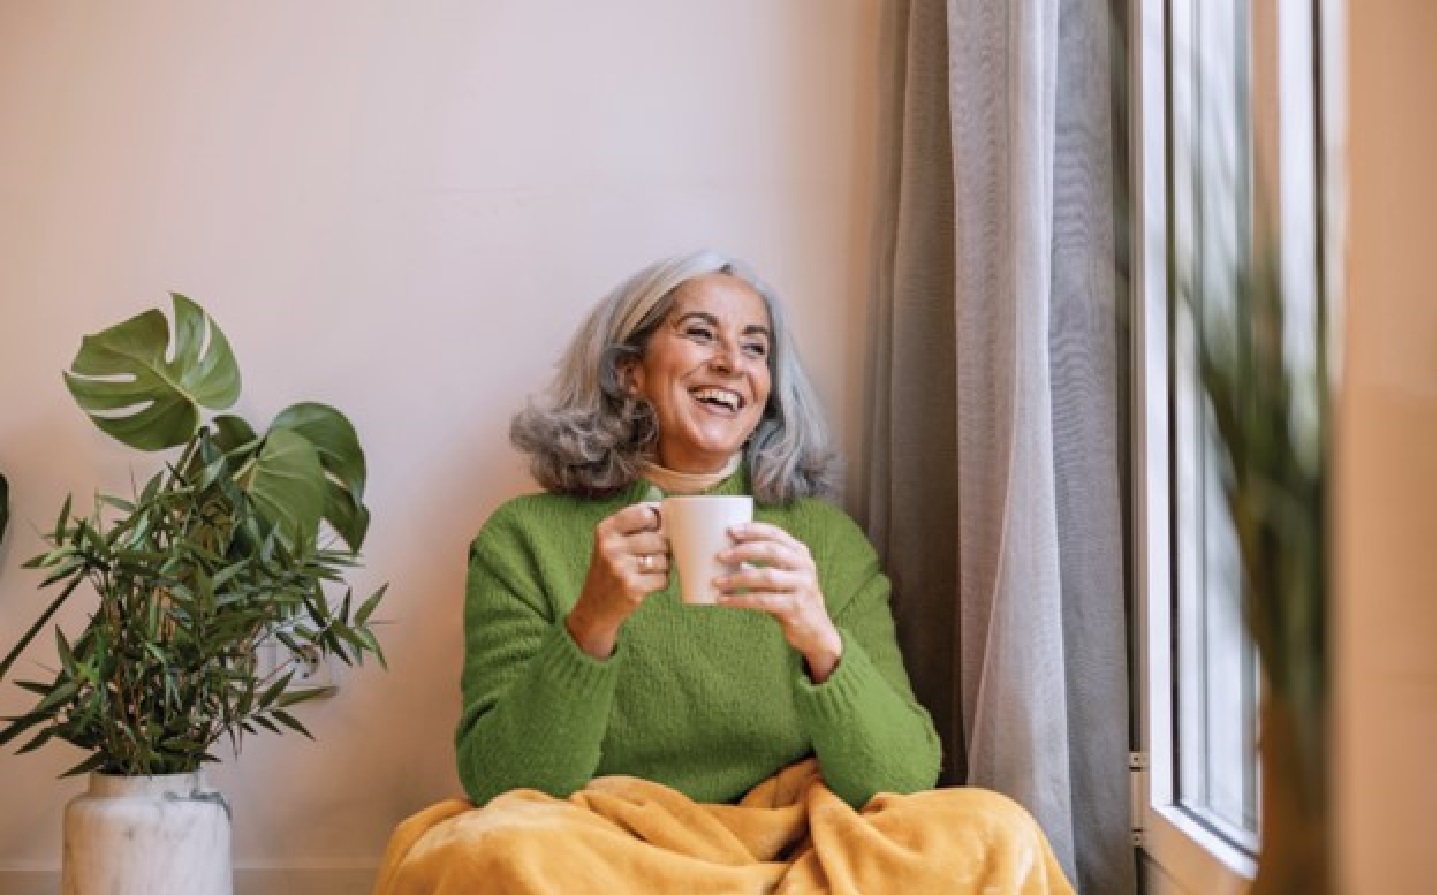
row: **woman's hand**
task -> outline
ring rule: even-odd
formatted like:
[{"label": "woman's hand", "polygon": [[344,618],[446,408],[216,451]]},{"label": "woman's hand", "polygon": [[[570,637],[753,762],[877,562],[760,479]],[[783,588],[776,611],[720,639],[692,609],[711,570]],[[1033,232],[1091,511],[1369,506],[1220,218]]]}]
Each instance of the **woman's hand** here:
[{"label": "woman's hand", "polygon": [[735,526],[729,530],[736,545],[719,553],[719,561],[728,564],[750,564],[716,580],[721,605],[769,612],[778,621],[788,643],[806,659],[811,679],[817,684],[826,681],[838,664],[842,651],[842,640],[828,613],[819,584],[816,566],[807,547],[783,529],[768,523],[754,522]]},{"label": "woman's hand", "polygon": [[589,570],[580,595],[566,622],[567,629],[581,650],[603,660],[613,653],[620,627],[650,594],[665,589],[668,581],[669,561],[667,540],[661,532],[658,507],[651,502],[627,506],[601,521],[596,527]]}]

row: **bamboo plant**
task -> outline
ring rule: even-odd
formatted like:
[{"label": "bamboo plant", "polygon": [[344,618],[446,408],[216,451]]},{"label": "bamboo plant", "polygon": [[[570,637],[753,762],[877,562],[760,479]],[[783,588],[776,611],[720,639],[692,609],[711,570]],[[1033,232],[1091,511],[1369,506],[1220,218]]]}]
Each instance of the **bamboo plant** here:
[{"label": "bamboo plant", "polygon": [[[367,470],[359,438],[346,416],[329,406],[307,402],[288,407],[260,433],[238,415],[223,413],[240,398],[241,376],[227,338],[207,312],[184,296],[172,294],[174,333],[160,310],[147,311],[84,339],[64,381],[95,425],[125,445],[144,451],[178,450],[130,496],[98,495],[90,511],[76,514],[67,498],[46,540],[48,549],[24,564],[42,573],[41,587],[59,591],[0,663],[2,680],[61,608],[81,595],[95,599],[88,623],[73,637],[56,625],[53,636],[59,665],[45,679],[16,681],[37,698],[33,707],[0,727],[0,746],[26,736],[18,751],[29,752],[56,738],[87,753],[66,775],[95,771],[125,775],[185,773],[217,759],[214,746],[223,738],[237,751],[243,734],[289,729],[310,736],[291,709],[325,690],[292,685],[296,663],[324,654],[350,664],[384,657],[372,626],[384,586],[357,603],[344,577],[357,564],[370,519],[363,498]],[[271,647],[286,660],[261,661]]]}]

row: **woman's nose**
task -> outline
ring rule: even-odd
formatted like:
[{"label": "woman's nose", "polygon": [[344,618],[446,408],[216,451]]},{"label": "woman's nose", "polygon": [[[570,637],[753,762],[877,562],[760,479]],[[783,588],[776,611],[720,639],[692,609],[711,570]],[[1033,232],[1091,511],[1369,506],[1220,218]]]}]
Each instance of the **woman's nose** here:
[{"label": "woman's nose", "polygon": [[727,342],[722,342],[716,346],[713,354],[710,359],[710,365],[715,372],[724,375],[733,373],[736,368],[735,348]]}]

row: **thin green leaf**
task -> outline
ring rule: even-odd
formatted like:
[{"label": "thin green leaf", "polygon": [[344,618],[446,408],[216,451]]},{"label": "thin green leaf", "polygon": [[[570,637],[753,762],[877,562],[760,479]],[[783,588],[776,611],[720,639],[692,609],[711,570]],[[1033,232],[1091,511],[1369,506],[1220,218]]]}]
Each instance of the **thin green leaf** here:
[{"label": "thin green leaf", "polygon": [[276,709],[270,714],[280,723],[312,740],[314,739],[313,735],[292,715],[288,712],[282,709]]},{"label": "thin green leaf", "polygon": [[372,631],[367,629],[356,632],[375,657],[381,667],[387,670],[387,659],[377,638]]},{"label": "thin green leaf", "polygon": [[286,692],[279,702],[279,706],[286,707],[332,695],[336,692],[337,688],[332,686],[296,689]]},{"label": "thin green leaf", "polygon": [[263,692],[258,702],[258,710],[264,711],[281,699],[286,689],[289,685],[294,675],[292,670],[283,675]]},{"label": "thin green leaf", "polygon": [[362,626],[368,623],[369,619],[384,597],[387,591],[387,583],[380,588],[362,604],[355,616],[354,621],[356,625]]},{"label": "thin green leaf", "polygon": [[25,732],[41,722],[51,720],[51,716],[47,713],[32,712],[16,717],[3,719],[10,722],[0,733],[0,746],[4,746]]},{"label": "thin green leaf", "polygon": [[59,776],[63,778],[87,774],[104,768],[108,758],[105,754],[97,752],[64,772]]},{"label": "thin green leaf", "polygon": [[72,496],[67,494],[62,506],[55,526],[51,538],[52,543],[59,544],[64,541],[68,523],[71,515],[72,501]]},{"label": "thin green leaf", "polygon": [[63,590],[42,612],[40,616],[23,635],[11,651],[0,664],[0,680],[3,680],[14,663],[59,609],[84,580],[83,578],[75,578],[69,582]]},{"label": "thin green leaf", "polygon": [[97,500],[101,505],[110,507],[125,513],[134,513],[135,506],[132,502],[110,495],[100,494]]},{"label": "thin green leaf", "polygon": [[43,698],[35,707],[33,713],[50,716],[57,707],[71,700],[79,692],[79,683],[72,679],[67,682],[48,691]]},{"label": "thin green leaf", "polygon": [[8,525],[9,519],[9,484],[7,478],[0,472],[0,541],[2,541]]},{"label": "thin green leaf", "polygon": [[52,727],[47,727],[38,732],[34,737],[16,750],[16,754],[24,754],[32,752],[38,749],[55,736],[56,730]]}]

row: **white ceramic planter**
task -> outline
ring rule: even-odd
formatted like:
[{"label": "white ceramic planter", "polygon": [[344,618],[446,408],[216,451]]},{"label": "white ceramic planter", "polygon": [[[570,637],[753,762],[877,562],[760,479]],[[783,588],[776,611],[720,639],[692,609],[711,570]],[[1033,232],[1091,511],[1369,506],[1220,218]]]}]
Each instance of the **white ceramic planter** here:
[{"label": "white ceramic planter", "polygon": [[145,777],[119,777],[92,773],[89,791],[71,801],[65,810],[62,873],[62,895],[233,895],[233,877],[231,865],[229,808],[219,793],[208,788],[201,773]]}]

